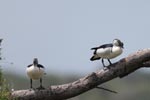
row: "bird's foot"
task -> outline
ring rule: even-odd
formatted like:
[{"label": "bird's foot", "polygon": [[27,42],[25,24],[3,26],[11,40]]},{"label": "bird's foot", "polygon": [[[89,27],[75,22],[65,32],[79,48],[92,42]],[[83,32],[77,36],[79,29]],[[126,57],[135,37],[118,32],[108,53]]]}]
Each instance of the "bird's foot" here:
[{"label": "bird's foot", "polygon": [[105,71],[109,69],[107,67],[103,67],[104,72]]},{"label": "bird's foot", "polygon": [[35,90],[35,88],[31,88],[29,89],[30,91]]},{"label": "bird's foot", "polygon": [[111,62],[109,66],[113,65]]},{"label": "bird's foot", "polygon": [[107,66],[103,67],[103,70],[105,71],[110,69],[110,66]]},{"label": "bird's foot", "polygon": [[35,89],[41,90],[43,90],[46,89],[42,86],[41,86]]}]

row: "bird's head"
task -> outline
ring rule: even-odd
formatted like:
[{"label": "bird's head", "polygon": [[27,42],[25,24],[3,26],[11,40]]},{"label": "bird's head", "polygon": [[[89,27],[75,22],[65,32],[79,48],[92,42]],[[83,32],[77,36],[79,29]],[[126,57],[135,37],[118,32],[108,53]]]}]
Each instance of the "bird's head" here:
[{"label": "bird's head", "polygon": [[113,41],[113,45],[118,46],[122,48],[124,48],[124,46],[123,42],[122,42],[118,39],[114,39]]},{"label": "bird's head", "polygon": [[38,65],[38,59],[36,58],[33,59],[33,64],[36,65]]}]

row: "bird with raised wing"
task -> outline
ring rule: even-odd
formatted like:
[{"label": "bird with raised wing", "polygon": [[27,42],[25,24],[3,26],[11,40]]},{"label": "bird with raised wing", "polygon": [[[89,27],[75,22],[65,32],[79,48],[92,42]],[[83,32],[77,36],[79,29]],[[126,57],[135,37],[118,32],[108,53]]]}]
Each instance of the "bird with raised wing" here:
[{"label": "bird with raised wing", "polygon": [[112,64],[110,60],[111,59],[112,59],[120,55],[121,54],[122,54],[124,46],[123,48],[124,45],[123,42],[122,42],[118,39],[114,39],[112,43],[108,44],[104,44],[98,47],[91,48],[91,50],[94,50],[93,55],[90,60],[92,61],[102,59],[102,63],[104,67],[106,67],[104,63],[104,59],[107,59],[110,65]]}]

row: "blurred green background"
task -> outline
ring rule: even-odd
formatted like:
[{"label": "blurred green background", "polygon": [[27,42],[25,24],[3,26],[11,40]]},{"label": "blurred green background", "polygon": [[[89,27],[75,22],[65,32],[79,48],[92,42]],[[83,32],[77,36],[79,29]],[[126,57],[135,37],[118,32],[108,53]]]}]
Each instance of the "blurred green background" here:
[{"label": "blurred green background", "polygon": [[[150,92],[150,76],[148,73],[144,73],[140,71],[137,71],[133,73],[124,78],[120,79],[121,78],[117,78],[101,85],[102,86],[106,88],[114,90],[118,92],[118,94],[110,93],[106,91],[97,89],[93,89],[76,97],[67,100],[149,100],[150,96],[149,94]],[[75,76],[67,74],[64,76],[65,75],[47,74],[43,79],[43,83],[45,87],[47,87],[51,85],[57,85],[75,81],[84,76]],[[30,81],[29,81],[28,77],[25,77],[12,73],[5,72],[5,78],[6,78],[8,83],[9,83],[11,88],[15,90],[26,89],[28,89],[30,85]],[[39,81],[33,81],[34,87],[38,87],[39,85]]]}]

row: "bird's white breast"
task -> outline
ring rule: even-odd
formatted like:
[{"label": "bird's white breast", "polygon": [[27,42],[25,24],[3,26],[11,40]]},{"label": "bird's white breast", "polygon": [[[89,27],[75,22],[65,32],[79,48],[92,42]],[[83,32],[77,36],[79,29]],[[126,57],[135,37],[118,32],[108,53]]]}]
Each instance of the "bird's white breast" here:
[{"label": "bird's white breast", "polygon": [[25,70],[27,71],[27,75],[32,79],[36,80],[41,78],[44,74],[44,69],[42,68],[38,68],[37,66],[33,66],[33,65],[29,67]]},{"label": "bird's white breast", "polygon": [[113,46],[112,50],[112,54],[111,52],[109,59],[115,58],[116,57],[120,55],[123,51],[123,49],[122,48],[117,46]]},{"label": "bird's white breast", "polygon": [[102,48],[98,49],[96,53],[99,57],[107,59],[111,59],[116,57],[120,55],[122,52],[123,51],[122,48],[121,48],[117,46],[112,46],[114,47]]}]

